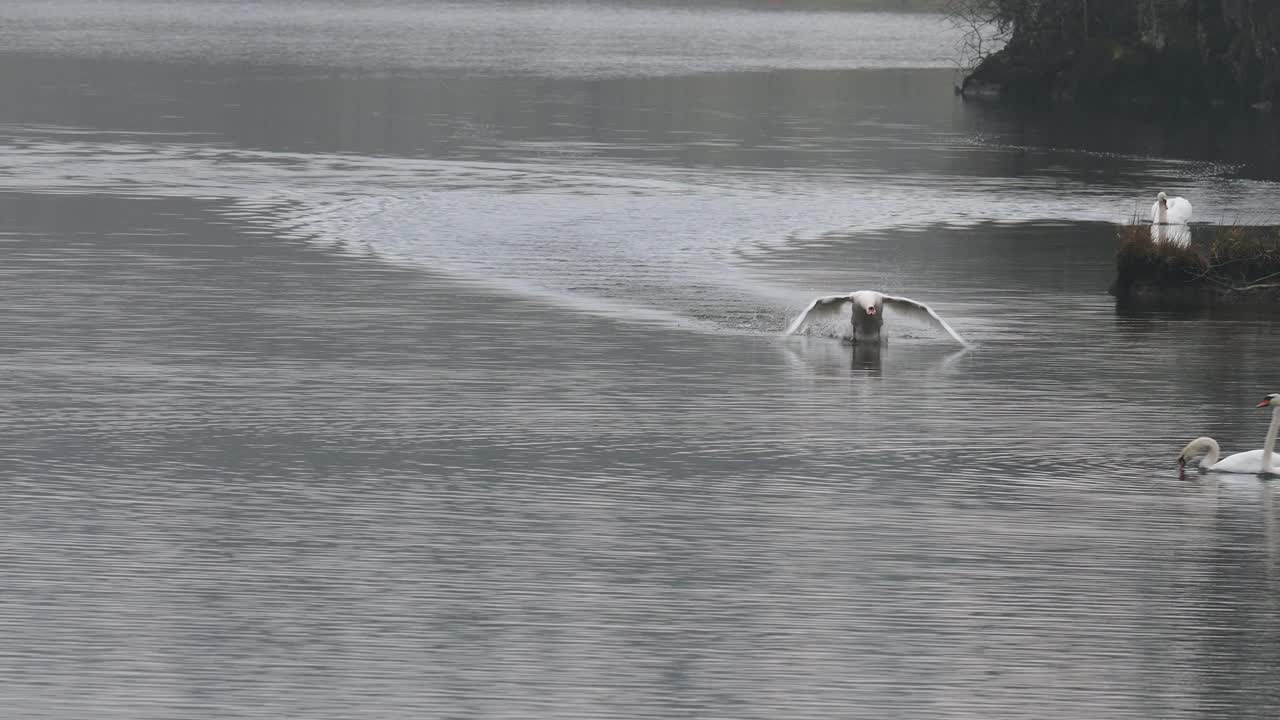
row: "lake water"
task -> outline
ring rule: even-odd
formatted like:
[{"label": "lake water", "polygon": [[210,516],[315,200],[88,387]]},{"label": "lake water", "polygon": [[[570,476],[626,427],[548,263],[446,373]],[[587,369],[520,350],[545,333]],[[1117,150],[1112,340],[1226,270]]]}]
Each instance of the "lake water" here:
[{"label": "lake water", "polygon": [[[1280,517],[1273,483],[1249,476],[1178,475],[1174,458],[1187,439],[1212,434],[1230,451],[1259,448],[1269,417],[1253,404],[1279,386],[1280,329],[1271,313],[1118,314],[1110,298],[1115,225],[1147,211],[1158,189],[1189,197],[1203,222],[1274,222],[1280,167],[1275,118],[1224,111],[1155,115],[999,108],[954,97],[956,32],[939,16],[803,11],[786,6],[284,0],[11,0],[0,7],[0,363],[4,522],[0,527],[0,705],[21,718],[1275,718],[1280,710]],[[973,344],[968,350],[916,326],[896,324],[882,352],[779,332],[815,294],[881,289],[928,302]]]}]

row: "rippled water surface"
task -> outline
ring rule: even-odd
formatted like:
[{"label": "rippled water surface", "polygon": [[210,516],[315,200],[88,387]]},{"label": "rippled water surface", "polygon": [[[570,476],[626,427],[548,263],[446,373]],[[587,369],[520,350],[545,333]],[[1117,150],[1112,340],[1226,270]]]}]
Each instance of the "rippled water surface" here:
[{"label": "rippled water surface", "polygon": [[[1274,366],[1280,338],[1272,313],[1120,314],[1109,299],[1115,226],[1146,210],[1158,188],[1192,198],[1199,222],[1275,222],[1275,120],[1226,112],[1183,117],[1008,109],[965,104],[952,95],[954,32],[940,16],[646,4],[19,0],[0,7],[0,364],[0,429],[4,442],[0,583],[0,704],[22,718],[1275,718],[1280,711],[1280,542],[1274,483],[1249,476],[1178,475],[1174,457],[1190,437],[1212,434],[1230,451],[1260,447],[1268,416],[1253,403],[1280,385]],[[927,301],[972,343],[968,348],[904,322],[881,351],[779,332],[815,294],[877,288]]]}]

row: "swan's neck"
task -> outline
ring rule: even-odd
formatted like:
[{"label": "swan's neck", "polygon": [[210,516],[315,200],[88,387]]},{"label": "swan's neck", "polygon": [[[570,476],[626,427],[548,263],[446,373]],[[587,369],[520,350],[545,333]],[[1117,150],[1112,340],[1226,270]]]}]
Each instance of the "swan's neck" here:
[{"label": "swan's neck", "polygon": [[1218,462],[1220,458],[1220,447],[1214,438],[1204,438],[1201,442],[1201,446],[1207,450],[1206,454],[1202,458],[1199,464],[1201,468],[1208,468]]},{"label": "swan's neck", "polygon": [[1160,203],[1158,206],[1156,221],[1159,224],[1167,224],[1167,203]]},{"label": "swan's neck", "polygon": [[1276,406],[1273,411],[1271,420],[1264,443],[1262,461],[1262,472],[1277,472],[1272,466],[1272,458],[1274,451],[1278,432],[1280,432],[1280,406]]}]

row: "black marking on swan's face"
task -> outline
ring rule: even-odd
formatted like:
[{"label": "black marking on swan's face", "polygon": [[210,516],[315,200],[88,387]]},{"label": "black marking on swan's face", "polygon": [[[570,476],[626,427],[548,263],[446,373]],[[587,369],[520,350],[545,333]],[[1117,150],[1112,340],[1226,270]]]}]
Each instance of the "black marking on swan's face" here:
[{"label": "black marking on swan's face", "polygon": [[1264,397],[1262,401],[1258,403],[1255,407],[1263,407],[1280,405],[1280,393],[1270,393]]}]

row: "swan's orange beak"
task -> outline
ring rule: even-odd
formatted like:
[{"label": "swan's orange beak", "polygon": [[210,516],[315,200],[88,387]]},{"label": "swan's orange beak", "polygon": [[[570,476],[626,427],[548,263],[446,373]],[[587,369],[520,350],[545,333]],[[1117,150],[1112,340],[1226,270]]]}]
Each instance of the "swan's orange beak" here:
[{"label": "swan's orange beak", "polygon": [[876,308],[874,306],[866,308],[866,313],[868,316],[872,316],[876,315]]},{"label": "swan's orange beak", "polygon": [[1254,407],[1258,408],[1265,407],[1269,405],[1270,404],[1270,400],[1269,399],[1265,399],[1259,403]]}]

